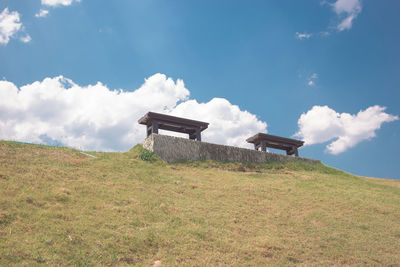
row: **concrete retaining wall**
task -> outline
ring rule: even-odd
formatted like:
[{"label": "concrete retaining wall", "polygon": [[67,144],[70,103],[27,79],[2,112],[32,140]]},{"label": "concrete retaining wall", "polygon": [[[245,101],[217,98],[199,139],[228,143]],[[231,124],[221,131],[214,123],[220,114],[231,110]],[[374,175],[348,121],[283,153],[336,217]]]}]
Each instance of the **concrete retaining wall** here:
[{"label": "concrete retaining wall", "polygon": [[321,161],[316,160],[273,153],[269,153],[248,149],[229,146],[196,141],[183,138],[169,136],[156,134],[152,134],[144,140],[142,144],[144,148],[153,152],[162,159],[170,163],[188,160],[192,161],[213,160],[227,162],[255,162],[259,163],[272,162],[278,162],[301,161],[313,163],[317,163]]}]

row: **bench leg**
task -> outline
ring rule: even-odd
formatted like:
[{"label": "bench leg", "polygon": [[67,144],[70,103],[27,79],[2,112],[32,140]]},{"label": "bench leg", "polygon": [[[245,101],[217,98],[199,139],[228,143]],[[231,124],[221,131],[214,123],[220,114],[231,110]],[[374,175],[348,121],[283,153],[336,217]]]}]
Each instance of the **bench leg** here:
[{"label": "bench leg", "polygon": [[259,151],[259,149],[262,150],[259,148],[263,148],[262,147],[261,141],[260,143],[255,143],[254,146],[255,150]]},{"label": "bench leg", "polygon": [[158,134],[158,122],[154,121],[152,123],[152,133]]},{"label": "bench leg", "polygon": [[147,129],[146,134],[147,132],[147,137],[151,135],[152,131],[152,126],[151,125],[147,125]]},{"label": "bench leg", "polygon": [[153,133],[158,134],[158,122],[152,122],[152,124],[151,125],[147,125],[147,137]]},{"label": "bench leg", "polygon": [[287,156],[288,155],[293,155],[293,153],[295,157],[298,157],[298,151],[297,147],[292,147],[291,149],[286,151]]},{"label": "bench leg", "polygon": [[267,142],[263,141],[261,143],[261,151],[266,152],[266,143]]},{"label": "bench leg", "polygon": [[194,133],[190,134],[189,135],[189,139],[194,140],[201,141],[201,133],[200,129],[196,129],[196,131]]},{"label": "bench leg", "polygon": [[200,129],[196,129],[196,137],[197,141],[201,141],[201,133]]}]

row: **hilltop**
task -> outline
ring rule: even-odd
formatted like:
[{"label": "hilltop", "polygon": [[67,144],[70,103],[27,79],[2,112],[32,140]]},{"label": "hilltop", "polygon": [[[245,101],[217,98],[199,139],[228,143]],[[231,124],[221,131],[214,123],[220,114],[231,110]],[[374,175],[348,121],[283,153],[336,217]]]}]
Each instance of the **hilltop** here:
[{"label": "hilltop", "polygon": [[149,266],[160,260],[161,266],[248,265],[385,265],[400,266],[400,182],[393,180],[362,178],[323,165],[298,162],[269,164],[222,163],[210,161],[167,164],[138,145],[126,153],[87,152],[98,158],[81,154],[78,150],[0,141],[0,265],[72,265],[76,266],[97,265],[122,266],[128,265]]}]

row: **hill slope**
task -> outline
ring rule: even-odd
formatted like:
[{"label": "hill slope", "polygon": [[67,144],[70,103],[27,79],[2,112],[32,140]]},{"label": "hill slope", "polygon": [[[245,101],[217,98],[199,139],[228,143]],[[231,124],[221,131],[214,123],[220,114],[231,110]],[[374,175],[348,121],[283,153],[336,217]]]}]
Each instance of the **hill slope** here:
[{"label": "hill slope", "polygon": [[167,164],[158,160],[151,162],[144,161],[139,157],[151,159],[151,154],[145,154],[139,145],[126,153],[93,153],[99,158],[91,158],[72,149],[30,145],[0,141],[0,265],[44,264],[51,265],[150,265],[159,260],[163,266],[180,265],[320,265],[400,265],[400,183],[396,181],[360,178],[321,165],[295,164],[253,164],[202,162]]}]

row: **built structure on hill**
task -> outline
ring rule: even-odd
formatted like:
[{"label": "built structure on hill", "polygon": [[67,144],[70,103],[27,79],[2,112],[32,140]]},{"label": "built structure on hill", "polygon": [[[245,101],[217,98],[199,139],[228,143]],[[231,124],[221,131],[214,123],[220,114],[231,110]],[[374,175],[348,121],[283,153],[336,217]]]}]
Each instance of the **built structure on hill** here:
[{"label": "built structure on hill", "polygon": [[[253,162],[260,163],[277,161],[281,162],[296,161],[303,161],[313,163],[320,162],[317,160],[309,159],[298,157],[298,148],[303,145],[303,141],[259,133],[247,139],[248,143],[254,143],[255,150],[204,142],[201,141],[201,132],[208,128],[209,123],[198,121],[152,112],[147,112],[138,122],[146,126],[146,131],[147,137],[143,142],[143,147],[155,153],[162,159],[170,163],[175,162],[182,161],[213,160],[227,162]],[[177,132],[189,134],[189,139],[158,134],[159,129],[167,130]],[[285,150],[287,155],[268,152],[265,147]],[[261,147],[261,151],[257,150]]]},{"label": "built structure on hill", "polygon": [[159,129],[172,131],[176,132],[185,133],[189,135],[189,139],[201,141],[201,132],[208,128],[209,123],[193,120],[173,116],[152,112],[148,112],[138,121],[139,123],[147,126],[147,136],[153,133],[158,134]]},{"label": "built structure on hill", "polygon": [[247,139],[246,141],[254,144],[255,150],[258,150],[260,147],[262,151],[266,152],[267,147],[276,149],[285,150],[287,155],[294,155],[298,158],[298,148],[302,146],[305,142],[293,139],[292,139],[261,133],[257,133],[257,134]]}]

